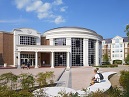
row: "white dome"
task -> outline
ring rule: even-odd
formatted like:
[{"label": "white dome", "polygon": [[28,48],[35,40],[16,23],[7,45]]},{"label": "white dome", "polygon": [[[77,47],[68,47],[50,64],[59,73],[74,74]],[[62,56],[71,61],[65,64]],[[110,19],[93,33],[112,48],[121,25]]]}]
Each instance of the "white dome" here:
[{"label": "white dome", "polygon": [[92,39],[92,36],[99,37],[101,40],[102,38],[102,36],[97,34],[95,31],[89,29],[78,27],[58,27],[60,28],[56,28],[46,31],[43,35],[47,37],[48,39],[53,37],[54,38],[69,37],[74,37],[83,38],[87,38],[91,37]]}]

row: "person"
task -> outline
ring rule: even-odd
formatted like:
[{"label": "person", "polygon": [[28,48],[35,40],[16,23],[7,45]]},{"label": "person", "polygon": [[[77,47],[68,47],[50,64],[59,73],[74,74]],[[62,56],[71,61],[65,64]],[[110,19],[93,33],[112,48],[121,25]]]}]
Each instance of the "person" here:
[{"label": "person", "polygon": [[25,62],[23,60],[21,68],[24,69],[25,67]]},{"label": "person", "polygon": [[27,69],[30,69],[30,62],[27,62]]},{"label": "person", "polygon": [[94,69],[95,76],[91,79],[91,81],[90,85],[93,85],[95,83],[99,83],[100,81],[100,77],[97,72],[97,69]]},{"label": "person", "polygon": [[96,68],[97,72],[98,74],[99,72],[99,68]]}]

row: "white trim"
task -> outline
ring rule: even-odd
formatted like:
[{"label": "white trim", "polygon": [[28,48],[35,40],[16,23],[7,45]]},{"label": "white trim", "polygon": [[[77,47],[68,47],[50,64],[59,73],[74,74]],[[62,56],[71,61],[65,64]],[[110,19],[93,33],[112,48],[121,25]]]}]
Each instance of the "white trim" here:
[{"label": "white trim", "polygon": [[18,45],[17,48],[18,46],[18,51],[24,51],[35,52],[33,51],[38,52],[70,52],[71,48],[71,46],[49,46],[51,45],[47,46],[43,45],[37,46],[38,45],[26,46]]}]

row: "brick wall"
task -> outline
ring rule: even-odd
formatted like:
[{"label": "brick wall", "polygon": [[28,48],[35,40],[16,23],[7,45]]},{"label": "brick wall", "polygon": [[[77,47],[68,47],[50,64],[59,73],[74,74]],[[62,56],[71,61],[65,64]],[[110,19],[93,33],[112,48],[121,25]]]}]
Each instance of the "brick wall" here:
[{"label": "brick wall", "polygon": [[41,45],[50,45],[49,40],[44,37],[41,37]]},{"label": "brick wall", "polygon": [[13,65],[13,34],[9,33],[3,33],[3,55],[4,63],[7,63],[7,65]]},{"label": "brick wall", "polygon": [[3,55],[3,33],[0,33],[0,65],[3,65],[4,64]]}]

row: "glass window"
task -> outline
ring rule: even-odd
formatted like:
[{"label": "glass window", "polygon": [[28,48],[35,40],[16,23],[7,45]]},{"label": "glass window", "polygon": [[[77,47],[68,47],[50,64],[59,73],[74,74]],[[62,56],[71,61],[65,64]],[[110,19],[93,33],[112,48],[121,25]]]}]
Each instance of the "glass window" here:
[{"label": "glass window", "polygon": [[108,48],[110,48],[110,44],[108,44]]},{"label": "glass window", "polygon": [[91,48],[94,48],[94,43],[95,42],[91,41]]},{"label": "glass window", "polygon": [[127,53],[127,49],[125,49],[125,53]]},{"label": "glass window", "polygon": [[27,36],[20,36],[20,45],[36,45],[36,38],[35,37]]},{"label": "glass window", "polygon": [[115,43],[119,43],[119,39],[115,39]]},{"label": "glass window", "polygon": [[55,45],[66,45],[66,38],[57,38],[53,41],[55,41]]},{"label": "glass window", "polygon": [[115,48],[119,48],[119,44],[115,44]]},{"label": "glass window", "polygon": [[76,64],[80,64],[80,55],[76,55]]},{"label": "glass window", "polygon": [[120,44],[120,47],[122,47],[122,44]]},{"label": "glass window", "polygon": [[80,47],[80,40],[76,40],[76,47]]}]

